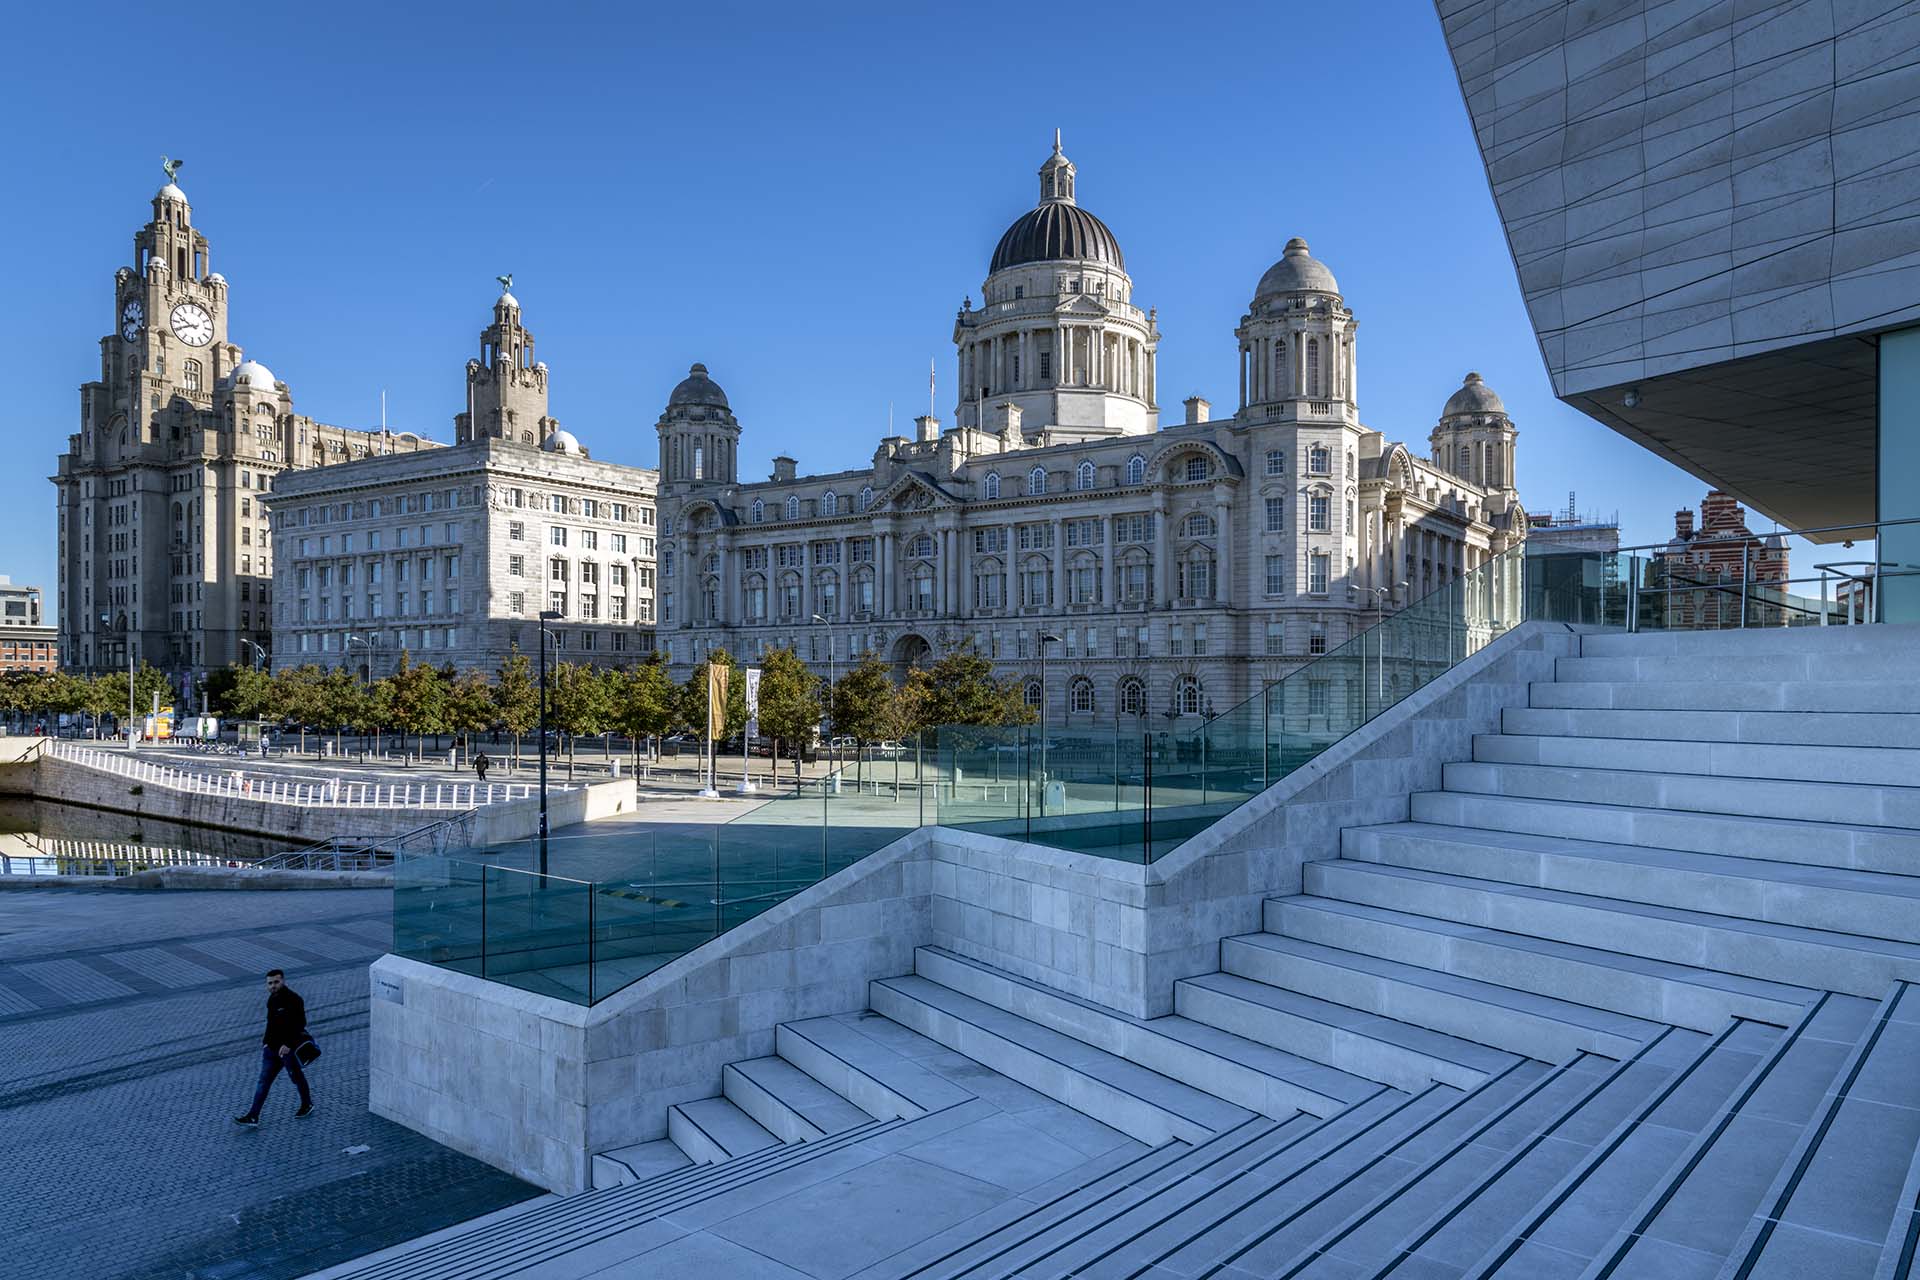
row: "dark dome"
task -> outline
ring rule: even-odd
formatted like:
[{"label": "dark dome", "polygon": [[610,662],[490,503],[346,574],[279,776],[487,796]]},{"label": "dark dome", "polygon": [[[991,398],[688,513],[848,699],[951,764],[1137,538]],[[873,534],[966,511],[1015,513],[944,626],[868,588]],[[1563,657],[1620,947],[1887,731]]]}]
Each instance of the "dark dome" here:
[{"label": "dark dome", "polygon": [[1469,372],[1463,381],[1463,385],[1446,401],[1441,414],[1442,419],[1462,415],[1504,415],[1506,411],[1502,400],[1477,372]]},{"label": "dark dome", "polygon": [[1018,218],[1001,237],[992,258],[989,274],[1028,263],[1068,260],[1091,260],[1107,263],[1124,271],[1124,260],[1115,236],[1099,218],[1074,204],[1056,201],[1044,203]]},{"label": "dark dome", "polygon": [[669,397],[668,406],[701,405],[729,408],[726,394],[709,376],[704,364],[696,363],[691,366],[689,376],[676,385]]}]

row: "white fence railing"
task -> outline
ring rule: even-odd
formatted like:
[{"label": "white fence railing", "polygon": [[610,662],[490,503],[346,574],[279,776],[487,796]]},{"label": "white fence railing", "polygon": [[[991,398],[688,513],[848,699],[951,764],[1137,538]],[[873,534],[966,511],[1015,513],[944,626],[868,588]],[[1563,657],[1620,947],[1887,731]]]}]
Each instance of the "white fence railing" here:
[{"label": "white fence railing", "polygon": [[[306,807],[422,809],[467,809],[527,798],[538,793],[537,784],[519,783],[354,781],[346,779],[301,780],[254,774],[241,770],[206,771],[182,769],[118,752],[107,751],[56,741],[45,749],[57,758],[122,777],[134,782],[182,792],[224,796]],[[571,790],[569,786],[550,786],[551,791]]]}]

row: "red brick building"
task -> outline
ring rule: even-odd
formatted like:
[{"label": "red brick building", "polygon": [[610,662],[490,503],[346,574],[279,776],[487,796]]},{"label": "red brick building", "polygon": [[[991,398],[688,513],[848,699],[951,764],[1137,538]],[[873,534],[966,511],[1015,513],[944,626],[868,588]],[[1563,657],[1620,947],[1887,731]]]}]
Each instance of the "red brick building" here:
[{"label": "red brick building", "polygon": [[[1789,550],[1780,535],[1756,535],[1745,525],[1746,511],[1732,495],[1714,489],[1702,499],[1697,529],[1693,510],[1676,511],[1674,537],[1651,566],[1648,585],[1662,601],[1668,628],[1703,629],[1740,626],[1743,593],[1746,601],[1745,625],[1785,625],[1791,621],[1782,603],[1789,574]],[[1749,583],[1744,594],[1741,586],[1743,578]]]}]

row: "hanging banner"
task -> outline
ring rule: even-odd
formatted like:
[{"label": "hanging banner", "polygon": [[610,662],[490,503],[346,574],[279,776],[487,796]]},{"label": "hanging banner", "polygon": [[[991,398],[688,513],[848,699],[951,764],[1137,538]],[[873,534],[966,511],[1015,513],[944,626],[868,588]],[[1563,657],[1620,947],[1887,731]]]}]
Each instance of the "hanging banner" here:
[{"label": "hanging banner", "polygon": [[718,741],[724,737],[730,668],[721,662],[709,662],[708,667],[708,717],[707,733],[710,740]]},{"label": "hanging banner", "polygon": [[745,694],[747,717],[745,736],[748,743],[758,736],[758,698],[762,672],[760,668],[748,667],[745,672],[746,681]]}]

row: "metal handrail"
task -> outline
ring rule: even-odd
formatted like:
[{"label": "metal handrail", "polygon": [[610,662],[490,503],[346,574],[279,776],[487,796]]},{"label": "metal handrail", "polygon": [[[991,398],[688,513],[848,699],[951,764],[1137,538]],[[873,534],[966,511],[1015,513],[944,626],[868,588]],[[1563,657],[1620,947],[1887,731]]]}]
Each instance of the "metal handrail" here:
[{"label": "metal handrail", "polygon": [[342,859],[352,859],[356,867],[378,865],[382,851],[388,853],[393,863],[405,860],[405,846],[420,837],[468,825],[478,812],[477,806],[457,815],[437,820],[394,836],[366,838],[330,837],[301,848],[273,855],[252,864],[259,869],[309,869],[318,856],[325,851],[331,869],[339,870]]}]

